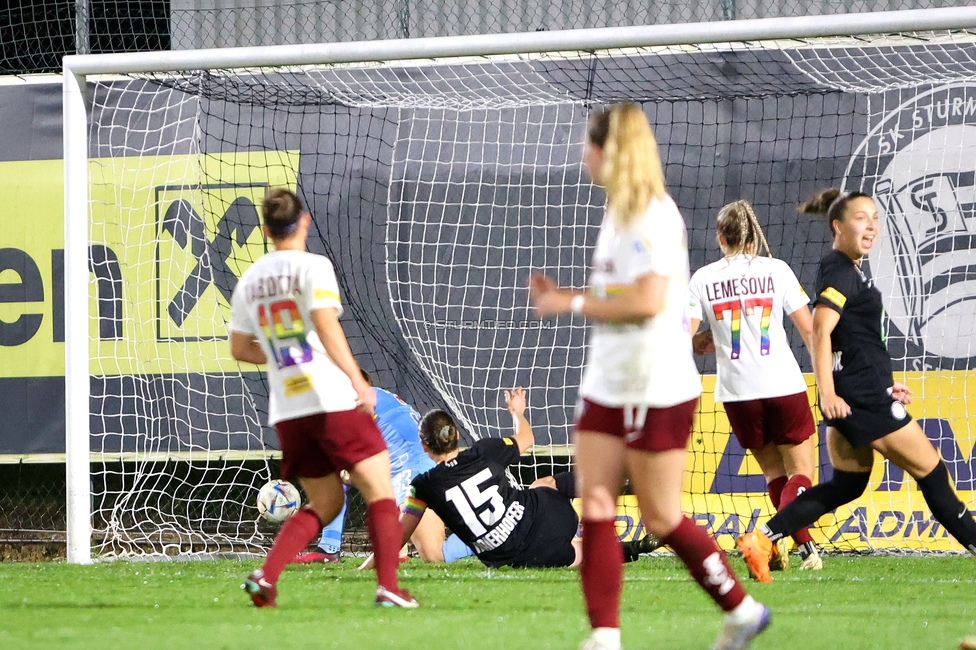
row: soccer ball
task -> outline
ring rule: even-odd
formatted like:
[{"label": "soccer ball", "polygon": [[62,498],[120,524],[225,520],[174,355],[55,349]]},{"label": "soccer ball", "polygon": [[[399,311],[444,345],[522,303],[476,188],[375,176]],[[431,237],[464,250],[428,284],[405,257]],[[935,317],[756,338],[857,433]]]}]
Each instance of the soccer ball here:
[{"label": "soccer ball", "polygon": [[256,504],[261,516],[272,522],[280,523],[295,513],[301,506],[301,497],[297,488],[288,481],[277,479],[268,482],[259,491]]}]

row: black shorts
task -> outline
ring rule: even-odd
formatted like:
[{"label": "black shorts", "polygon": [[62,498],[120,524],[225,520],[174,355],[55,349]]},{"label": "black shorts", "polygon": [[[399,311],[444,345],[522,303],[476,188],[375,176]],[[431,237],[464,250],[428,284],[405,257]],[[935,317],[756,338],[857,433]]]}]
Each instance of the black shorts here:
[{"label": "black shorts", "polygon": [[568,499],[573,499],[577,497],[576,490],[575,477],[573,471],[568,471],[554,474],[553,476],[556,486],[555,490]]},{"label": "black shorts", "polygon": [[852,409],[851,414],[845,418],[825,420],[827,426],[834,427],[846,438],[853,448],[863,447],[907,425],[913,419],[903,405],[888,395],[886,387],[869,393],[850,397],[841,395]]},{"label": "black shorts", "polygon": [[493,557],[492,551],[478,558],[488,566],[509,566],[517,568],[550,568],[571,566],[577,557],[572,542],[578,530],[579,519],[569,500],[554,489],[546,487],[538,487],[527,491],[536,502],[530,528],[521,547],[513,553]]}]

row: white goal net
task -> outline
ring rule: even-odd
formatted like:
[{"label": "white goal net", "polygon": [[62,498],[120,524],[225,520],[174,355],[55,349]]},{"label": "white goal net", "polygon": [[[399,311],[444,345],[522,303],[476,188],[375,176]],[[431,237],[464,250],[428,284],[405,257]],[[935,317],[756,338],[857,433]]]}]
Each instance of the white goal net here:
[{"label": "white goal net", "polygon": [[[265,425],[267,396],[262,372],[231,360],[226,339],[229,295],[241,273],[265,250],[256,208],[268,186],[296,189],[315,217],[309,248],[335,261],[347,310],[342,320],[357,358],[378,385],[394,391],[421,410],[445,406],[459,418],[467,439],[505,435],[512,427],[499,391],[518,385],[527,387],[538,450],[523,458],[522,480],[569,468],[574,404],[584,359],[586,328],[582,319],[537,319],[528,305],[527,278],[542,269],[566,286],[583,287],[605,196],[582,176],[580,159],[588,111],[619,100],[639,102],[656,130],[670,191],[687,221],[693,270],[719,257],[712,226],[717,208],[740,197],[753,202],[775,255],[787,261],[810,293],[830,236],[826,225],[798,214],[793,208],[816,190],[837,186],[871,192],[884,210],[884,237],[868,272],[885,295],[891,356],[919,400],[910,410],[941,451],[963,500],[976,509],[974,431],[969,426],[976,313],[976,41],[965,29],[801,39],[788,30],[759,39],[730,24],[730,37],[713,44],[647,45],[646,30],[611,30],[613,47],[579,46],[534,54],[531,39],[518,37],[524,53],[484,56],[477,39],[438,58],[364,53],[362,63],[327,56],[295,62],[293,49],[260,49],[255,64],[213,56],[213,63],[97,67],[98,57],[77,57],[71,65],[89,72],[83,169],[66,153],[67,165],[86,182],[87,198],[81,216],[90,260],[87,394],[94,550],[101,555],[255,552],[269,542],[252,502],[258,486],[275,475],[277,439]],[[692,440],[684,508],[725,547],[772,513],[759,469],[735,442],[723,410],[712,401],[714,360],[701,360],[705,390]],[[913,481],[883,462],[862,499],[820,520],[814,538],[827,550],[947,551],[959,548],[935,523]],[[806,372],[811,367],[798,335],[790,343]],[[621,533],[633,536],[639,523],[624,511]],[[956,20],[976,24],[976,14],[964,8]],[[820,446],[820,479],[831,471]]]}]

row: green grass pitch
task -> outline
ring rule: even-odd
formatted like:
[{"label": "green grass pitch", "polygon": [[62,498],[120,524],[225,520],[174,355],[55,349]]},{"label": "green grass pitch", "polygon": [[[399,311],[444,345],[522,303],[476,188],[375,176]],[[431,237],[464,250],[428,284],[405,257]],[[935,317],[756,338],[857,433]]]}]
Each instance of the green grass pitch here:
[{"label": "green grass pitch", "polygon": [[[424,605],[413,612],[372,607],[373,575],[356,572],[357,559],[349,558],[338,565],[291,566],[281,578],[278,609],[254,609],[238,584],[257,562],[120,562],[81,566],[16,563],[0,564],[0,646],[3,650],[52,648],[215,649],[351,648],[456,649],[576,648],[587,630],[576,570],[489,570],[470,558],[452,565],[425,565],[414,559],[401,567],[402,582]],[[961,637],[976,634],[976,563],[970,557],[834,557],[825,558],[825,570],[814,573],[791,571],[774,574],[773,584],[748,583],[749,592],[773,609],[773,626],[753,644],[754,649],[897,649],[930,650],[955,648]],[[630,650],[707,648],[719,630],[721,615],[673,557],[649,557],[626,567],[622,614],[624,648]],[[735,570],[744,572],[744,565],[734,557]]]}]

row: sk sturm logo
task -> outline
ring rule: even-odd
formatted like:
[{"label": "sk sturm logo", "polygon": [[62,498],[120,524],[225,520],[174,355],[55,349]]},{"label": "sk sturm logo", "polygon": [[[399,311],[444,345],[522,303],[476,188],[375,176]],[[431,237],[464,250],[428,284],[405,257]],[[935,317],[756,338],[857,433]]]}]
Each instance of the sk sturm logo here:
[{"label": "sk sturm logo", "polygon": [[240,276],[266,249],[257,208],[266,193],[267,184],[223,184],[217,185],[162,187],[156,188],[157,223],[156,270],[156,319],[157,341],[213,340],[226,338],[226,325],[232,292]]},{"label": "sk sturm logo", "polygon": [[[905,355],[910,361],[908,369],[921,369],[926,362],[949,368],[969,367],[976,358],[976,348],[973,338],[976,333],[976,85],[956,84],[923,91],[883,115],[855,152],[845,175],[844,190],[862,190],[874,196],[882,219],[882,235],[869,259],[872,278],[884,297],[890,323],[904,337]],[[892,340],[898,336],[893,330],[889,334]]]}]

